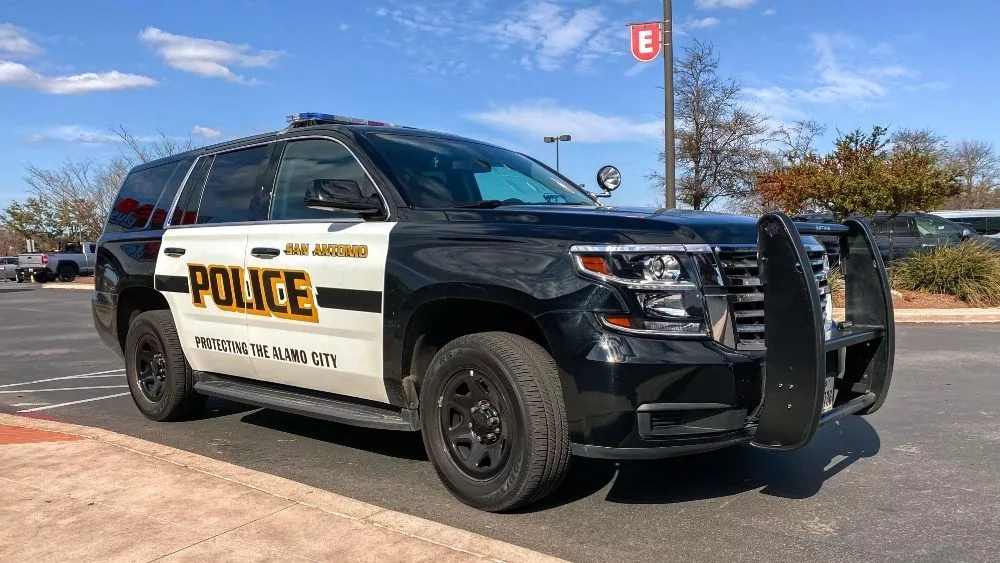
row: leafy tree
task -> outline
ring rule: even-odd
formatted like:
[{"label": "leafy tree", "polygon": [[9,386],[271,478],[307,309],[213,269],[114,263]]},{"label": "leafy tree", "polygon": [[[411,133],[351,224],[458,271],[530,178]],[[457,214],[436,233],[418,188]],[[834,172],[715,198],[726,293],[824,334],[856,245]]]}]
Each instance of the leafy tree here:
[{"label": "leafy tree", "polygon": [[924,211],[936,208],[958,191],[957,170],[942,159],[942,153],[931,144],[924,142],[890,142],[887,128],[875,125],[869,133],[859,129],[839,136],[832,152],[826,155],[807,154],[781,167],[760,175],[757,185],[762,197],[773,206],[794,213],[809,209],[830,212],[838,222],[851,214],[858,213],[872,219],[877,212],[885,212],[892,218],[905,211]]}]

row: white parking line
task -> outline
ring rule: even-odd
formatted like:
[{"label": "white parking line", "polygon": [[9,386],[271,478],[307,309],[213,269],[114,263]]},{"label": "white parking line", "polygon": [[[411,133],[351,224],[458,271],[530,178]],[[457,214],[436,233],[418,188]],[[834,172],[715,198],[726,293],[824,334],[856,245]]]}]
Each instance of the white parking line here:
[{"label": "white parking line", "polygon": [[0,388],[6,388],[55,381],[78,379],[101,378],[124,377],[125,375],[124,370],[113,370],[120,373],[102,372],[76,375],[50,378],[26,382],[15,383],[0,385]]},{"label": "white parking line", "polygon": [[70,391],[83,390],[103,389],[126,388],[129,386],[125,385],[108,385],[106,386],[91,386],[79,387],[61,388],[39,389],[28,389],[8,390],[0,391],[0,394],[29,393],[48,392]]},{"label": "white parking line", "polygon": [[34,412],[51,409],[95,401],[106,399],[126,396],[130,394],[129,392],[93,398],[50,405],[17,411],[23,413]]},{"label": "white parking line", "polygon": [[29,402],[27,403],[15,403],[10,406],[15,407],[19,407],[40,406],[48,405],[51,403],[43,402]]}]

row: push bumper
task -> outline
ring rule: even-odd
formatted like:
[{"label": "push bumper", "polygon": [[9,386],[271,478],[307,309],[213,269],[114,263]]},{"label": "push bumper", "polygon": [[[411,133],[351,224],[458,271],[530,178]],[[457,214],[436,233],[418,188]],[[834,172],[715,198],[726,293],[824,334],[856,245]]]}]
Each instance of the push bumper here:
[{"label": "push bumper", "polygon": [[[554,314],[541,317],[545,331],[564,331],[551,340],[563,377],[573,454],[580,456],[613,459],[649,459],[687,455],[747,442],[764,449],[793,450],[805,446],[818,429],[848,415],[874,413],[884,401],[892,374],[894,343],[891,297],[886,272],[869,227],[861,221],[849,220],[843,225],[794,225],[783,213],[762,216],[758,226],[758,251],[765,296],[765,353],[744,353],[707,341],[666,341],[607,333],[583,315]],[[825,328],[818,287],[809,264],[799,233],[838,236],[846,288],[847,320],[831,330]],[[824,410],[824,399],[832,382],[834,402]]]}]

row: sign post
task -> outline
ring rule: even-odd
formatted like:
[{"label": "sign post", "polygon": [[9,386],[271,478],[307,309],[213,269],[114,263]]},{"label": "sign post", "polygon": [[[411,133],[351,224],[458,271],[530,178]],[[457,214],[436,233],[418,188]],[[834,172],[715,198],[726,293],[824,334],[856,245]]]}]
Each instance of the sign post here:
[{"label": "sign post", "polygon": [[665,207],[676,208],[675,173],[675,144],[673,74],[672,15],[672,0],[663,0],[663,21],[629,24],[631,51],[635,59],[641,62],[652,62],[663,51],[664,93],[664,115],[665,119],[664,136],[664,157]]}]

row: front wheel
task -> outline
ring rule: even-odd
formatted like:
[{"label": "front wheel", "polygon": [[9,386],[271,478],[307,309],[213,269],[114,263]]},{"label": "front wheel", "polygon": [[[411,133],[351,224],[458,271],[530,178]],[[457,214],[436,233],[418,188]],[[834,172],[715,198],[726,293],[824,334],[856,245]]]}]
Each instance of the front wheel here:
[{"label": "front wheel", "polygon": [[155,421],[173,421],[191,417],[201,409],[207,399],[193,390],[193,375],[184,355],[170,310],[155,310],[141,313],[130,323],[125,345],[126,376],[133,400],[144,416]]},{"label": "front wheel", "polygon": [[420,412],[425,448],[438,475],[455,496],[468,505],[491,512],[510,510],[538,501],[553,492],[564,478],[569,466],[569,443],[567,419],[557,367],[551,356],[539,344],[520,336],[498,331],[463,336],[445,345],[432,360],[421,389]]}]

